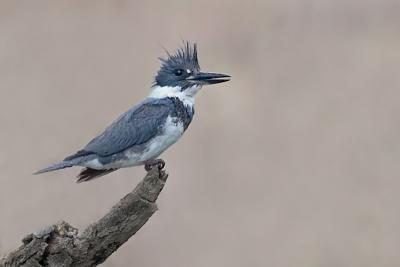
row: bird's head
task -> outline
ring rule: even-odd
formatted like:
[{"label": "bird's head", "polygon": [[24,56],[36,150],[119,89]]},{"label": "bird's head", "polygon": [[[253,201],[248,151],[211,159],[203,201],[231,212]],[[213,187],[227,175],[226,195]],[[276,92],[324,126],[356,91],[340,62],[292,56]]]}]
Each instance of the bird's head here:
[{"label": "bird's head", "polygon": [[160,58],[162,65],[155,78],[154,86],[170,88],[174,90],[178,90],[182,92],[187,91],[186,93],[194,95],[203,85],[215,84],[229,81],[230,75],[206,72],[201,72],[198,60],[196,44],[192,45],[187,42],[173,54],[167,53],[167,58]]}]

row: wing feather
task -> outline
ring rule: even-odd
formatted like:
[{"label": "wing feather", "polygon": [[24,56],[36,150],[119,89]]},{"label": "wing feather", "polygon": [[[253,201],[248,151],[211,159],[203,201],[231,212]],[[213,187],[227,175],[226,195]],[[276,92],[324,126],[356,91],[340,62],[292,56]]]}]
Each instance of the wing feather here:
[{"label": "wing feather", "polygon": [[[125,150],[131,147],[145,143],[155,136],[161,131],[163,124],[168,116],[173,110],[171,101],[167,99],[151,99],[145,101],[123,114],[99,135],[88,143],[83,150],[79,151],[74,155],[96,154],[103,157],[109,156]],[[73,155],[68,158],[75,157]]]}]

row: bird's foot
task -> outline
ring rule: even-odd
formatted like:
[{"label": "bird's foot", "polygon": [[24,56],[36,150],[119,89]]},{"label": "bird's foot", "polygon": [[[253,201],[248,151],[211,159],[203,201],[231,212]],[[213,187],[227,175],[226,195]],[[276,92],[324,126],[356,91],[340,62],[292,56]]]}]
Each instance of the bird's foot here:
[{"label": "bird's foot", "polygon": [[154,166],[157,166],[158,170],[162,170],[165,166],[165,161],[161,159],[155,159],[153,160],[147,161],[145,164],[145,169],[147,172],[151,170]]}]

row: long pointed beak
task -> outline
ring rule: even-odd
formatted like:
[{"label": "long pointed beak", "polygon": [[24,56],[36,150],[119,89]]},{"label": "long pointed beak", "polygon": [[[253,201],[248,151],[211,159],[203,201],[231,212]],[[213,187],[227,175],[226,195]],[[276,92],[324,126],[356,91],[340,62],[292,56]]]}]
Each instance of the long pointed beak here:
[{"label": "long pointed beak", "polygon": [[193,81],[200,84],[206,85],[211,84],[215,84],[229,81],[230,79],[230,75],[215,73],[199,72],[192,77],[188,78],[188,80]]}]

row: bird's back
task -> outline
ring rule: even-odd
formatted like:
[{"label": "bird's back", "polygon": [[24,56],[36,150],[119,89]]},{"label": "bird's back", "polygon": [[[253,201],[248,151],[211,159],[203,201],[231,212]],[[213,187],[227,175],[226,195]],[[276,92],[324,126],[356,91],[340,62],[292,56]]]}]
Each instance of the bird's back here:
[{"label": "bird's back", "polygon": [[72,160],[81,157],[85,157],[93,155],[100,160],[101,164],[106,164],[111,160],[121,153],[134,150],[139,152],[146,149],[152,139],[170,134],[175,135],[172,130],[174,126],[182,127],[182,133],[187,129],[193,117],[194,113],[193,107],[186,106],[177,98],[168,98],[159,99],[151,98],[147,99],[129,110],[123,114],[117,119],[99,135],[88,143],[84,148],[73,155],[69,156],[64,160]]}]

